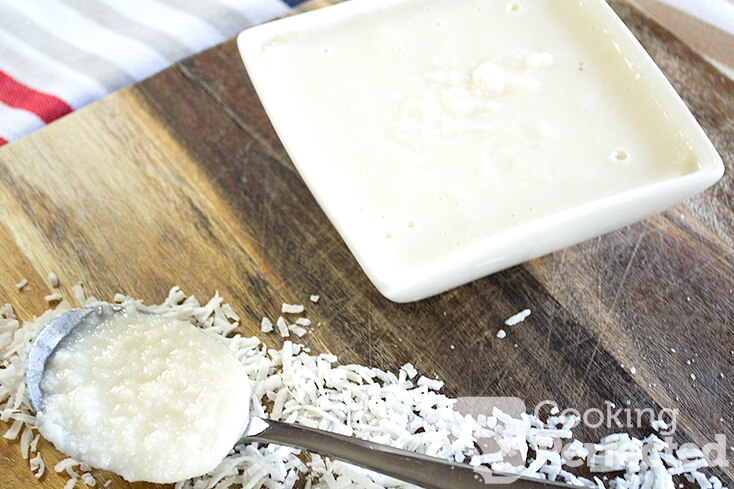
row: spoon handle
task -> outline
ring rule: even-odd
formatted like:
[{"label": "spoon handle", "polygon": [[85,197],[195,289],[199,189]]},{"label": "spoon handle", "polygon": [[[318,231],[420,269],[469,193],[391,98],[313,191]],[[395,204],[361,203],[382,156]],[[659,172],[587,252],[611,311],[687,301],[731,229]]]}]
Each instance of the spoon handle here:
[{"label": "spoon handle", "polygon": [[[530,478],[492,473],[487,469],[477,468],[359,439],[307,427],[258,418],[253,418],[244,441],[255,441],[290,446],[331,458],[338,459],[407,482],[418,485],[426,489],[485,489],[491,485],[499,488],[506,487],[512,482],[512,489],[567,488],[574,487],[566,484]],[[484,481],[491,476],[491,480]]]}]

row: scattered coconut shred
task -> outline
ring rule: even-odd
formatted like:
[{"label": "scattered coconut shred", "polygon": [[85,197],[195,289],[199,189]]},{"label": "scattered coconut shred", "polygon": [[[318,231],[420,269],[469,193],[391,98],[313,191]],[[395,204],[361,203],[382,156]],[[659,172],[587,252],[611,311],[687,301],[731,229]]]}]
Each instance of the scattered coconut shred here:
[{"label": "scattered coconut shred", "polygon": [[[447,459],[545,479],[562,480],[580,486],[604,489],[604,484],[597,476],[594,481],[567,472],[563,458],[549,449],[557,439],[572,440],[571,428],[577,419],[567,416],[551,416],[544,422],[529,413],[515,419],[496,409],[487,415],[464,416],[455,409],[456,401],[438,393],[443,382],[422,376],[408,363],[396,374],[360,365],[338,365],[336,356],[329,354],[312,355],[307,348],[286,340],[281,350],[268,348],[258,339],[232,334],[240,319],[218,293],[204,306],[175,286],[161,305],[145,306],[137,300],[138,307],[164,316],[189,321],[207,331],[222,335],[247,371],[252,383],[251,415],[310,426]],[[307,455],[289,447],[253,444],[237,445],[211,474],[177,483],[176,489],[222,489],[234,486],[250,489],[292,487],[301,479],[306,489],[391,488],[415,487],[378,474],[316,455]],[[675,489],[672,475],[681,475],[705,489],[722,489],[718,477],[707,477],[697,469],[707,466],[702,454],[692,462],[691,454],[665,453],[666,444],[654,434],[640,441],[621,433],[603,438],[599,444],[584,445],[576,439],[568,447],[596,473],[624,473],[620,476],[609,475],[607,486],[614,489]],[[49,320],[70,309],[69,302],[61,301],[55,308],[21,325],[9,304],[0,309],[0,420],[11,424],[3,437],[19,441],[21,453],[38,479],[44,475],[45,465],[37,447],[36,421],[24,391],[23,364],[27,347],[38,330]],[[68,457],[53,468],[70,476],[64,489],[72,489],[79,481],[90,487],[96,484],[88,466]],[[480,454],[475,446],[478,438],[496,440],[501,452]],[[642,458],[642,444],[654,445],[649,466]],[[525,465],[513,466],[501,460],[520,453]],[[80,285],[73,288],[82,305],[97,300],[85,297]],[[117,293],[115,303],[131,299]],[[263,324],[263,329],[272,328],[272,324]],[[629,450],[630,443],[639,450]]]},{"label": "scattered coconut shred", "polygon": [[60,283],[60,281],[58,277],[55,273],[51,272],[50,272],[47,277],[50,285],[55,288],[59,287]]},{"label": "scattered coconut shred", "polygon": [[508,326],[513,326],[522,322],[531,315],[531,310],[527,308],[523,310],[506,319],[503,323]]}]

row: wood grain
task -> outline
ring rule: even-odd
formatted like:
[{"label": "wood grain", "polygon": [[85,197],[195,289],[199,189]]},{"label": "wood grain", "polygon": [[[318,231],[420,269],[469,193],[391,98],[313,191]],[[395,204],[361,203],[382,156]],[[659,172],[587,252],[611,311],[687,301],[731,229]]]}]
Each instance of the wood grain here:
[{"label": "wood grain", "polygon": [[[324,324],[303,340],[316,351],[337,353],[341,359],[393,370],[408,360],[424,373],[446,380],[446,394],[520,396],[531,406],[547,398],[577,409],[602,408],[605,400],[637,408],[679,408],[678,440],[705,443],[721,432],[734,445],[734,396],[730,381],[734,373],[734,182],[729,172],[715,187],[667,212],[621,230],[513,268],[433,298],[412,304],[391,304],[373,288],[300,179],[276,137],[243,70],[232,40],[66,117],[40,131],[0,149],[0,257],[0,296],[25,319],[46,309],[42,296],[51,292],[46,277],[51,270],[60,276],[64,295],[80,280],[95,297],[109,298],[117,291],[159,302],[174,283],[204,300],[218,290],[243,318],[241,333],[255,336],[261,316],[277,317],[281,301],[306,302],[309,294],[320,293],[322,301],[308,307],[309,318]],[[664,29],[629,6],[616,0],[612,5],[666,73],[729,165],[734,159],[734,84]],[[16,442],[0,441],[0,488],[63,487],[63,478],[53,473],[36,482],[19,456]],[[504,319],[527,306],[534,312],[523,324],[510,328],[504,341],[495,336]],[[113,478],[112,488],[153,487]],[[601,428],[594,433],[581,428],[578,435],[591,439],[615,430]],[[734,472],[730,467],[717,472],[731,488]],[[44,445],[45,459],[52,464],[61,456]],[[30,285],[21,292],[12,285],[24,276]],[[277,347],[279,340],[269,335],[264,341]],[[323,2],[310,2],[305,8],[324,6]],[[110,477],[98,471],[98,482]]]}]

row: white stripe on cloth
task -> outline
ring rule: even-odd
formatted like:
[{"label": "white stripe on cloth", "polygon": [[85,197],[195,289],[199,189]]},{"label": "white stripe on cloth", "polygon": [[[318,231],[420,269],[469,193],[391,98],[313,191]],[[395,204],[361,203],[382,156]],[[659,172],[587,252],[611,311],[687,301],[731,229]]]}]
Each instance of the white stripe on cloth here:
[{"label": "white stripe on cloth", "polygon": [[57,96],[68,103],[72,108],[77,109],[106,95],[108,91],[94,79],[79,72],[39,52],[20,39],[0,27],[0,68],[12,77],[33,89]]},{"label": "white stripe on cloth", "polygon": [[[179,41],[190,49],[190,54],[201,50],[202,46],[211,46],[224,41],[226,37],[205,21],[182,11],[153,0],[126,0],[122,2],[118,0],[96,0],[115,10],[120,14],[138,23],[159,31],[163,32]],[[165,18],[165,22],[160,21]]]},{"label": "white stripe on cloth", "polygon": [[[86,75],[95,79],[110,92],[134,82],[133,78],[123,72],[119,68],[100,57],[77,49],[72,45],[54,35],[23,15],[11,9],[3,9],[0,18],[0,26],[8,32],[20,39],[37,51],[42,53]],[[8,46],[7,49],[11,50],[14,46]]]},{"label": "white stripe on cloth", "polygon": [[215,0],[215,1],[238,11],[248,19],[251,23],[256,24],[264,22],[287,13],[291,7],[284,2],[277,0]]},{"label": "white stripe on cloth", "polygon": [[730,34],[734,35],[734,2],[725,0],[663,0],[663,2],[700,19]]},{"label": "white stripe on cloth", "polygon": [[[116,31],[114,24],[94,17],[95,8],[76,9],[60,0],[0,0],[0,32],[0,68],[18,81],[39,91],[57,96],[76,109],[134,81],[139,81],[167,67],[179,59],[169,59],[145,42]],[[289,12],[290,7],[281,0],[133,0],[128,1],[96,0],[104,5],[107,13],[113,10],[138,25],[162,33],[160,37],[190,50],[190,54],[206,49],[234,35],[250,25],[266,21]],[[43,126],[43,122],[31,112],[1,106],[0,111],[0,138],[12,141]],[[157,47],[163,52],[170,52],[161,47]]]},{"label": "white stripe on cloth", "polygon": [[116,65],[136,80],[141,80],[154,73],[167,67],[170,62],[153,49],[137,41],[107,30],[92,20],[85,17],[57,0],[29,1],[0,0],[0,7],[4,9],[11,8],[31,19],[40,26],[83,51],[89,52],[101,57]]},{"label": "white stripe on cloth", "polygon": [[17,139],[29,132],[35,131],[45,125],[41,119],[33,113],[20,109],[7,106],[0,102],[0,137],[8,141],[12,141]]}]

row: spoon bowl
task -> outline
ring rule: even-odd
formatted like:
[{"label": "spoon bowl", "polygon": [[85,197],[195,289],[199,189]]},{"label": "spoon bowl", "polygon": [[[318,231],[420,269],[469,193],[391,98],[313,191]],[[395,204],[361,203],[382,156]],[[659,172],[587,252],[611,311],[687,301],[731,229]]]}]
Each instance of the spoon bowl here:
[{"label": "spoon bowl", "polygon": [[26,393],[32,409],[36,413],[40,411],[42,406],[43,394],[40,387],[46,363],[51,355],[66,336],[76,327],[87,322],[98,323],[113,314],[124,311],[124,306],[99,301],[79,308],[72,309],[47,322],[35,336],[27,353],[24,369],[24,378]]}]

